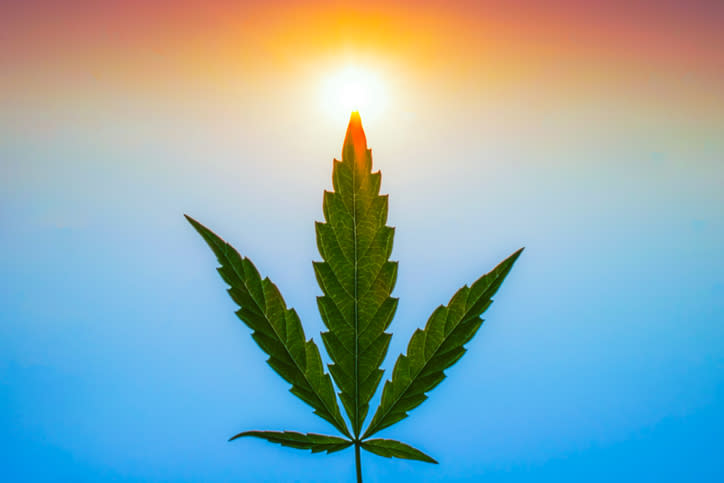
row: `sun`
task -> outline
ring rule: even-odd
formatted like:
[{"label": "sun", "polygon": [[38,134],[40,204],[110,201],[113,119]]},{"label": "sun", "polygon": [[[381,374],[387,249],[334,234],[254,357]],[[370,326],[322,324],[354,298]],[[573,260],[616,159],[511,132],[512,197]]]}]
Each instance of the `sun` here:
[{"label": "sun", "polygon": [[350,112],[357,111],[365,118],[375,118],[381,115],[385,105],[386,98],[381,77],[378,73],[360,66],[350,65],[330,73],[323,79],[321,93],[323,107],[333,118],[343,118],[348,117]]}]

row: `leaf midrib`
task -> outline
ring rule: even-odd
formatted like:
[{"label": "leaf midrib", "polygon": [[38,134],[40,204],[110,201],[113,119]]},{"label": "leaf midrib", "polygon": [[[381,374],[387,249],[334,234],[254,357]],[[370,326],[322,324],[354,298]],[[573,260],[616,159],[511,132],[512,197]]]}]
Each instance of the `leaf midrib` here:
[{"label": "leaf midrib", "polygon": [[359,331],[358,308],[358,259],[357,254],[358,248],[357,225],[357,212],[356,208],[357,200],[356,173],[356,152],[352,164],[352,204],[353,226],[353,245],[354,267],[353,289],[354,293],[354,386],[355,390],[354,399],[354,420],[353,425],[354,439],[358,441],[361,424],[359,420]]}]

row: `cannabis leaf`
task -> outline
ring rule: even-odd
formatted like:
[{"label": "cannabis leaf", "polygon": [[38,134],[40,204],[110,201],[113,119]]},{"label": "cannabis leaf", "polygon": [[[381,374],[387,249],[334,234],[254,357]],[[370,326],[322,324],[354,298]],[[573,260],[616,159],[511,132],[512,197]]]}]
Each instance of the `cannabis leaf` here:
[{"label": "cannabis leaf", "polygon": [[434,311],[423,330],[417,329],[410,340],[406,355],[400,355],[394,367],[392,379],[385,384],[382,394],[381,403],[364,435],[364,439],[408,416],[406,412],[415,408],[427,399],[426,393],[432,390],[446,377],[443,371],[459,360],[467,350],[462,346],[470,341],[484,321],[479,317],[492,303],[491,297],[497,290],[522,251],[521,248],[501,263],[496,268],[473,283],[471,287],[465,286],[454,295],[447,306],[440,306]]},{"label": "cannabis leaf", "polygon": [[322,334],[322,339],[333,363],[329,367],[335,382],[340,389],[339,396],[351,421],[355,438],[359,437],[360,429],[368,411],[368,403],[376,390],[383,372],[379,367],[386,356],[391,334],[384,332],[392,321],[397,305],[397,299],[390,297],[397,276],[397,263],[388,260],[391,253],[394,230],[385,225],[388,208],[388,197],[379,195],[381,176],[379,172],[371,173],[371,152],[367,147],[359,116],[352,115],[343,146],[342,161],[334,161],[332,177],[334,192],[324,191],[323,210],[326,223],[316,223],[317,240],[320,253],[325,261],[314,263],[317,280],[325,295],[317,299],[322,319],[329,331]]},{"label": "cannabis leaf", "polygon": [[[360,448],[381,456],[437,463],[432,457],[404,443],[388,439],[369,439],[372,435],[407,417],[409,412],[427,399],[427,394],[446,377],[444,372],[466,353],[465,347],[483,323],[482,315],[523,249],[517,251],[472,284],[457,291],[446,306],[437,307],[423,329],[416,330],[408,344],[407,353],[398,357],[391,378],[384,385],[380,404],[366,430],[362,431],[369,409],[369,402],[378,388],[383,372],[380,367],[386,355],[391,335],[387,332],[397,307],[398,299],[391,297],[397,274],[397,262],[390,261],[394,229],[386,225],[389,197],[380,194],[381,173],[372,171],[372,159],[358,113],[353,112],[343,144],[342,161],[334,160],[332,178],[334,191],[325,191],[323,202],[324,222],[315,223],[318,248],[323,261],[314,263],[315,276],[324,294],[316,300],[327,331],[320,335],[332,363],[328,366],[331,376],[325,372],[317,346],[312,339],[307,340],[299,318],[294,310],[287,307],[277,287],[267,278],[262,279],[252,262],[207,228],[186,214],[187,219],[209,245],[221,265],[217,270],[229,286],[228,293],[240,309],[235,313],[252,331],[252,337],[268,356],[267,363],[291,385],[290,391],[314,409],[314,413],[332,424],[344,437],[289,431],[245,431],[231,438],[255,437],[292,448],[331,453],[355,446],[357,482],[362,482]],[[339,390],[338,394],[350,422],[351,432],[341,413],[331,379]]]},{"label": "cannabis leaf", "polygon": [[350,440],[337,437],[312,433],[305,434],[296,432],[288,431],[279,432],[275,431],[248,431],[237,434],[228,440],[231,441],[244,436],[251,436],[261,438],[271,442],[299,449],[309,449],[314,453],[325,451],[328,453],[339,451],[348,447],[353,444]]},{"label": "cannabis leaf", "polygon": [[416,449],[399,441],[384,439],[370,439],[362,442],[362,448],[381,456],[388,457],[395,457],[405,459],[417,460],[437,464],[436,460]]},{"label": "cannabis leaf", "polygon": [[218,270],[221,276],[230,287],[227,292],[241,308],[235,314],[253,330],[252,336],[259,346],[270,356],[267,362],[279,375],[292,385],[290,391],[315,409],[315,413],[331,423],[344,435],[349,436],[347,427],[340,413],[329,376],[324,372],[318,348],[311,338],[307,341],[299,318],[293,309],[288,309],[277,287],[268,278],[262,279],[253,263],[247,258],[241,257],[236,250],[194,219],[186,215],[188,220],[206,241],[214,252],[221,266]]}]

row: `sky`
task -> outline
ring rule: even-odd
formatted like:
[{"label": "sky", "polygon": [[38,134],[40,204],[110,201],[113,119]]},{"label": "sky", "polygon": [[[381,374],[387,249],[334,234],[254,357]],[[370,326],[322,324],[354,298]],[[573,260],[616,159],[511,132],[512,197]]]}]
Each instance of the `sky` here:
[{"label": "sky", "polygon": [[182,216],[187,212],[227,240],[275,282],[302,319],[307,336],[321,342],[312,260],[318,260],[313,221],[322,219],[322,192],[331,188],[332,159],[340,156],[350,106],[338,79],[363,76],[369,93],[359,109],[374,163],[390,201],[389,224],[396,229],[392,259],[400,261],[395,296],[400,298],[383,380],[413,333],[438,305],[521,246],[527,247],[485,314],[486,321],[446,379],[410,417],[379,434],[417,446],[441,462],[434,465],[362,454],[365,482],[724,481],[724,254],[724,3],[717,1],[420,1],[416,2],[234,1],[9,1],[0,5],[0,467],[4,481],[41,482],[353,481],[353,451],[318,456],[249,438],[227,443],[229,436],[251,429],[331,433],[334,429],[290,393],[235,315],[211,252]]}]

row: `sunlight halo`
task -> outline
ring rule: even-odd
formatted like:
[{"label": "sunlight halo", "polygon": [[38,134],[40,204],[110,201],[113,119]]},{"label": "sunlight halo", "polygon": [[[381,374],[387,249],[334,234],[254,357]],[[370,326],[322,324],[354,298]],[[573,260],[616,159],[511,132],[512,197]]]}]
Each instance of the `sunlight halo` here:
[{"label": "sunlight halo", "polygon": [[357,111],[365,118],[378,118],[383,113],[386,102],[386,95],[382,80],[378,73],[356,65],[349,65],[341,69],[329,72],[322,80],[321,93],[321,102],[324,110],[333,118],[348,117],[350,112]]}]

